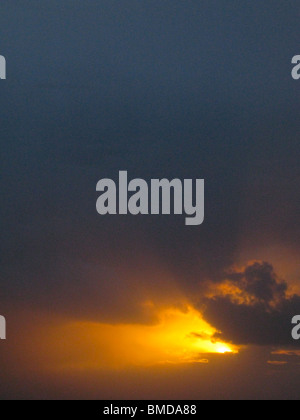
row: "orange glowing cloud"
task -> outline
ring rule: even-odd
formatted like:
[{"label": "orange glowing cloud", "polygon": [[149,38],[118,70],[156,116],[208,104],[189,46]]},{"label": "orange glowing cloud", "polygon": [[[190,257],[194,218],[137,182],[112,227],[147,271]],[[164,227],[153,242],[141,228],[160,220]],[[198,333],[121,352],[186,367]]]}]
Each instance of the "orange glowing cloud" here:
[{"label": "orange glowing cloud", "polygon": [[214,341],[213,336],[217,331],[203,320],[198,312],[189,305],[185,311],[173,308],[160,309],[157,315],[159,321],[153,325],[131,324],[121,324],[113,325],[82,321],[62,322],[58,325],[53,325],[37,331],[31,335],[31,343],[27,345],[38,354],[31,354],[34,360],[44,369],[57,370],[65,369],[74,370],[116,369],[137,366],[150,366],[163,364],[208,363],[207,356],[211,353],[235,353],[238,349],[230,344]]}]

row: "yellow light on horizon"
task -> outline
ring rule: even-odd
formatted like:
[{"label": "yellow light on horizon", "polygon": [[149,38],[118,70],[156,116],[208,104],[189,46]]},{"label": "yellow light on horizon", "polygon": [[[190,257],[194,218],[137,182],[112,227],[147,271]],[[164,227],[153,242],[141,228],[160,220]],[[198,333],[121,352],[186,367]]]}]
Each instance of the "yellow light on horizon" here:
[{"label": "yellow light on horizon", "polygon": [[154,305],[153,309],[159,320],[156,324],[151,325],[135,324],[120,324],[114,325],[83,321],[67,323],[37,332],[35,348],[39,349],[39,355],[44,360],[43,364],[52,369],[91,370],[107,368],[117,369],[136,366],[175,365],[190,363],[207,363],[208,354],[216,354],[235,353],[236,349],[229,344],[215,341],[214,336],[216,330],[208,324],[194,308],[190,306],[183,310],[175,308],[156,309]]},{"label": "yellow light on horizon", "polygon": [[226,353],[233,353],[233,350],[229,347],[227,345],[221,344],[221,345],[217,347],[217,353],[225,354]]}]

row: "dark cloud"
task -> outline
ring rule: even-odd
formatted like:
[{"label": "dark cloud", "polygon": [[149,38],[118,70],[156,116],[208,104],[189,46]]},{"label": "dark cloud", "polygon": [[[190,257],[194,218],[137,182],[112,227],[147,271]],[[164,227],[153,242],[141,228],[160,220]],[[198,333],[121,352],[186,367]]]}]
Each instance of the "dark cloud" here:
[{"label": "dark cloud", "polygon": [[260,303],[269,306],[277,302],[280,302],[285,299],[288,286],[286,282],[279,279],[276,274],[272,265],[265,262],[261,263],[255,261],[253,264],[249,265],[241,272],[228,273],[227,278],[231,280],[238,286],[240,290],[245,292],[255,303]]},{"label": "dark cloud", "polygon": [[[299,98],[298,84],[290,77],[292,56],[299,52],[299,7],[294,0],[265,2],[254,0],[250,2],[182,0],[147,1],[133,0],[50,0],[1,0],[0,5],[0,25],[1,53],[7,58],[7,80],[0,83],[1,127],[0,183],[1,201],[0,211],[1,227],[0,255],[1,309],[10,319],[18,309],[29,307],[37,313],[44,311],[53,315],[109,322],[155,322],[140,303],[149,300],[175,305],[180,296],[187,296],[192,301],[199,291],[202,297],[207,284],[219,285],[225,267],[231,266],[243,252],[241,244],[246,240],[257,250],[257,244],[289,246],[297,253],[300,247]],[[253,264],[243,272],[229,273],[226,278],[239,290],[239,295],[217,296],[206,301],[205,318],[222,332],[222,337],[237,343],[289,344],[291,316],[299,312],[299,296],[288,296],[286,283],[278,278],[269,264]],[[131,217],[101,218],[95,213],[96,183],[102,177],[117,179],[119,170],[127,170],[131,178],[206,178],[206,222],[198,228],[185,227],[181,217]],[[227,379],[231,366],[224,374],[226,384],[219,387],[220,392],[227,392]],[[214,375],[209,374],[212,393],[216,398]],[[190,380],[187,376],[184,393],[190,398]],[[27,390],[20,380],[19,395]],[[253,378],[253,389],[257,392],[257,378]],[[282,386],[280,382],[274,395],[280,394]],[[172,379],[163,388],[167,391],[169,383],[181,383]],[[198,376],[193,391],[197,397]],[[12,374],[12,393],[16,375]],[[22,316],[15,322],[22,326]],[[250,395],[245,388],[240,394]]]},{"label": "dark cloud", "polygon": [[291,322],[293,317],[300,312],[300,296],[296,295],[290,296],[287,295],[288,288],[286,283],[278,278],[271,264],[264,262],[256,262],[249,265],[242,271],[232,272],[226,276],[226,283],[235,287],[232,291],[220,296],[216,296],[212,298],[206,299],[204,315],[206,320],[216,327],[220,332],[216,334],[216,337],[231,341],[237,344],[269,345],[270,346],[299,346],[299,343],[293,340],[291,336],[292,325]]}]

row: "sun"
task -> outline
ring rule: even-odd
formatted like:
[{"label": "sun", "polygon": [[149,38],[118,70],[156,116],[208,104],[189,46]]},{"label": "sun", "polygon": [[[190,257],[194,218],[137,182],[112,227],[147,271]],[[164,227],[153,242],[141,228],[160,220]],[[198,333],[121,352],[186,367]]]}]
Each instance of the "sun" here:
[{"label": "sun", "polygon": [[216,348],[217,353],[223,354],[228,353],[233,353],[233,350],[226,345],[222,344],[220,344],[217,348],[217,350]]}]

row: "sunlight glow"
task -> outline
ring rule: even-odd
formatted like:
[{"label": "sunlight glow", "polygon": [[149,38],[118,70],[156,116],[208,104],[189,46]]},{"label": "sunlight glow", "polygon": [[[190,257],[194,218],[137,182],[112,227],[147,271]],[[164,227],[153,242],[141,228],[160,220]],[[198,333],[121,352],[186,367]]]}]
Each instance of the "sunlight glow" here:
[{"label": "sunlight glow", "polygon": [[229,346],[221,344],[222,345],[217,346],[217,352],[223,354],[228,353],[232,353],[233,351]]},{"label": "sunlight glow", "polygon": [[49,355],[50,359],[46,363],[56,369],[82,369],[123,368],[133,366],[145,366],[192,363],[208,363],[208,354],[215,354],[234,353],[238,350],[233,345],[215,341],[214,336],[216,330],[203,320],[198,312],[190,306],[185,311],[173,308],[160,309],[157,314],[158,322],[152,325],[136,324],[119,324],[115,325],[87,322],[74,322],[61,325],[53,330],[47,332],[47,350],[43,353]]}]

